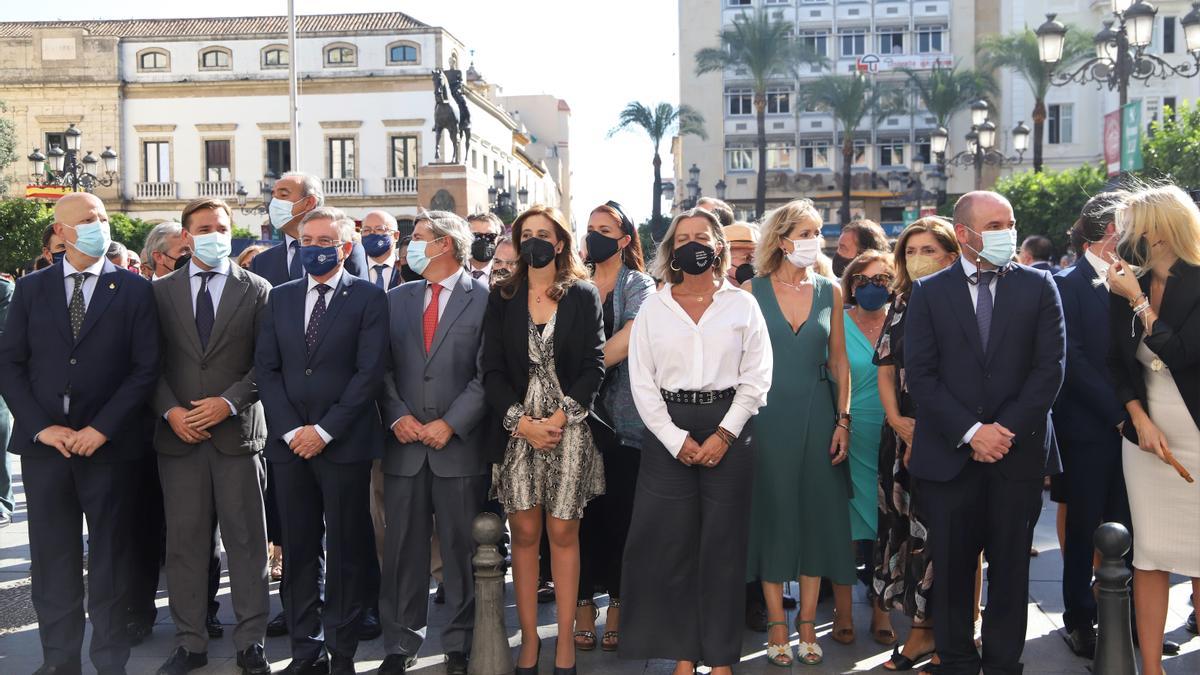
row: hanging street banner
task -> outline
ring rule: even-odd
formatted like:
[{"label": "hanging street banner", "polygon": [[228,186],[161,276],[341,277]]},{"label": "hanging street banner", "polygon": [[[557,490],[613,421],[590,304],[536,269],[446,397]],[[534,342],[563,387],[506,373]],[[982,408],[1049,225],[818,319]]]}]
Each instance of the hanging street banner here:
[{"label": "hanging street banner", "polygon": [[1142,105],[1140,100],[1125,105],[1122,110],[1122,146],[1120,167],[1122,172],[1137,171],[1143,169],[1143,161],[1141,148],[1142,116]]},{"label": "hanging street banner", "polygon": [[1104,115],[1104,160],[1108,176],[1112,177],[1120,173],[1121,167],[1121,112],[1117,110]]}]

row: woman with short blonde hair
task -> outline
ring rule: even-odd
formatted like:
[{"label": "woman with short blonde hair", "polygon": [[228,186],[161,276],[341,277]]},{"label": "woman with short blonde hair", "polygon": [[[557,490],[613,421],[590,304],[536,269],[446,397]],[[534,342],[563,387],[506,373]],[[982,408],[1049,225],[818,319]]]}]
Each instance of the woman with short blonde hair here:
[{"label": "woman with short blonde hair", "polygon": [[758,247],[755,253],[756,275],[762,277],[768,277],[777,270],[786,258],[781,243],[797,222],[805,221],[818,223],[818,233],[823,219],[810,199],[797,199],[767,213],[760,230],[760,237]]},{"label": "woman with short blonde hair", "polygon": [[[716,256],[712,263],[712,268],[718,276],[726,276],[730,263],[730,256],[724,231],[715,215],[703,208],[694,208],[680,213],[673,219],[667,234],[673,232],[681,221],[688,218],[701,218],[708,224],[712,246],[716,252]],[[672,284],[680,284],[684,278],[684,273],[674,259],[675,244],[669,236],[664,236],[658,247],[651,271],[653,277]]]}]

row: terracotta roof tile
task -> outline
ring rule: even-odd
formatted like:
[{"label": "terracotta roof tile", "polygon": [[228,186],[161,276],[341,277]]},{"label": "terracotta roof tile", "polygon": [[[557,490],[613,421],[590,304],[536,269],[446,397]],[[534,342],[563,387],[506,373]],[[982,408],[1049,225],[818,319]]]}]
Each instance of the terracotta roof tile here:
[{"label": "terracotta roof tile", "polygon": [[[126,38],[165,38],[199,36],[233,37],[241,35],[286,34],[287,25],[286,16],[246,17],[60,21],[0,22],[0,37],[13,38],[29,37],[35,28],[84,28],[90,35]],[[297,34],[332,33],[354,31],[380,31],[425,28],[429,26],[401,12],[378,12],[370,13],[305,15],[297,16]]]}]

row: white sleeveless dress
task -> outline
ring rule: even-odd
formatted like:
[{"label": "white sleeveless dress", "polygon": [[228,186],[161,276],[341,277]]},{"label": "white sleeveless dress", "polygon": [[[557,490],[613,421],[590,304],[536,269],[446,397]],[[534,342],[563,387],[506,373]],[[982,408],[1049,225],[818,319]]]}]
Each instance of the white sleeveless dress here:
[{"label": "white sleeveless dress", "polygon": [[[1161,461],[1155,454],[1143,450],[1126,439],[1123,443],[1123,467],[1130,505],[1133,525],[1134,565],[1137,569],[1167,571],[1190,577],[1200,577],[1200,482],[1188,483],[1169,465]],[[1168,449],[1193,477],[1200,479],[1200,432],[1191,416],[1168,368],[1155,371],[1151,368],[1156,355],[1141,341],[1136,354],[1144,369],[1147,391],[1148,414],[1166,438]]]}]

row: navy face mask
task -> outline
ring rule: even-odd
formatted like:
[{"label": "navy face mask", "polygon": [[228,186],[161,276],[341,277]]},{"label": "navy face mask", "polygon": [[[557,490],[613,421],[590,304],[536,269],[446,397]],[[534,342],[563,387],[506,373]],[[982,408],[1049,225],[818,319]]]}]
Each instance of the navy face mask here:
[{"label": "navy face mask", "polygon": [[316,246],[303,246],[300,251],[303,267],[307,273],[313,276],[321,276],[333,270],[339,262],[337,246],[324,247]]},{"label": "navy face mask", "polygon": [[863,310],[870,311],[875,311],[883,307],[888,300],[890,293],[886,287],[878,285],[874,283],[869,283],[854,290],[854,297],[856,302]]}]

